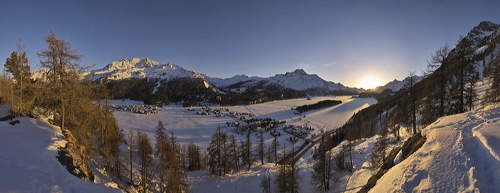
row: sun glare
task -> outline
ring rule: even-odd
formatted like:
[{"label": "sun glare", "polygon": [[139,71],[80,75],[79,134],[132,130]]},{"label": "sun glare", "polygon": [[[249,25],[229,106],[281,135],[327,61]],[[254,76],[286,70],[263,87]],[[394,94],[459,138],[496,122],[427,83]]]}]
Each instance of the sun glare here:
[{"label": "sun glare", "polygon": [[359,82],[357,87],[367,89],[372,89],[378,87],[376,86],[381,86],[383,83],[383,81],[379,78],[375,76],[366,76]]}]

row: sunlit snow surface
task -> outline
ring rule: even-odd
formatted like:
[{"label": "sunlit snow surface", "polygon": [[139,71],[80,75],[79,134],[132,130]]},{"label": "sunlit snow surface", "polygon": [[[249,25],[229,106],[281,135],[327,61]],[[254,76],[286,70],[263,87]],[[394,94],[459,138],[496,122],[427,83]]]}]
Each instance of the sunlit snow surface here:
[{"label": "sunlit snow surface", "polygon": [[[63,146],[65,142],[61,140],[61,136],[60,131],[42,120],[21,117],[14,120],[20,120],[20,124],[12,126],[6,122],[0,122],[0,192],[80,192],[84,193],[91,192],[120,192],[120,190],[108,188],[103,185],[94,184],[86,182],[70,174],[58,161],[56,157],[58,147]],[[0,117],[7,115],[6,107],[0,106]]]},{"label": "sunlit snow surface", "polygon": [[[306,98],[276,101],[261,104],[238,106],[221,106],[224,108],[229,108],[230,112],[249,113],[253,113],[255,117],[266,118],[272,118],[278,120],[285,120],[287,124],[300,125],[308,124],[317,129],[312,133],[319,133],[324,126],[328,130],[337,128],[341,126],[356,112],[377,102],[372,98],[353,98],[349,96],[339,96],[337,97],[318,97],[308,100]],[[154,133],[158,125],[158,121],[162,121],[167,129],[168,132],[173,131],[181,144],[187,144],[191,141],[201,146],[202,149],[206,149],[206,145],[210,142],[212,134],[218,126],[225,126],[227,122],[233,122],[238,120],[231,117],[218,117],[195,114],[201,107],[195,108],[197,111],[188,111],[186,107],[174,106],[168,106],[161,108],[157,114],[146,115],[117,110],[114,115],[118,122],[120,128],[127,132],[131,129],[144,131],[149,134],[155,144]],[[340,100],[344,103],[336,106],[308,112],[304,114],[305,118],[300,119],[299,115],[293,113],[297,111],[291,109],[291,108],[307,104],[311,104],[328,99]],[[137,105],[141,104],[134,101],[130,101],[112,100],[113,104],[117,105],[122,104]],[[264,135],[267,141],[273,137],[269,134]],[[217,108],[220,106],[213,106]]]},{"label": "sunlit snow surface", "polygon": [[[275,101],[261,104],[238,106],[227,106],[231,112],[252,113],[257,117],[266,118],[272,118],[278,120],[285,120],[287,124],[300,125],[308,124],[316,129],[311,133],[319,134],[324,126],[326,130],[336,129],[341,126],[356,112],[377,102],[372,98],[353,98],[349,96],[338,96],[336,97],[314,97],[311,101],[305,98]],[[114,115],[118,122],[119,126],[127,132],[131,129],[145,131],[155,144],[154,133],[161,119],[168,131],[173,131],[181,144],[187,145],[191,141],[199,145],[205,151],[217,126],[225,126],[226,122],[235,121],[237,119],[230,117],[218,117],[201,115],[197,115],[195,111],[188,111],[186,107],[174,106],[167,106],[160,109],[157,114],[146,115],[133,113],[127,111],[115,110]],[[273,175],[274,171],[274,164],[266,164],[262,166],[256,162],[250,171],[243,170],[239,173],[235,174],[231,174],[223,178],[210,176],[207,171],[188,172],[188,181],[192,186],[193,192],[198,192],[203,193],[207,192],[228,193],[238,192],[245,193],[262,192],[259,186],[260,178],[267,173]],[[303,192],[309,192],[313,191],[310,184],[310,170],[312,167],[311,148],[297,164],[300,168],[301,184],[301,188]],[[301,119],[299,115],[294,114],[295,111],[290,108],[308,104],[313,104],[323,100],[340,100],[344,103],[333,107],[310,111],[305,113],[306,117]],[[118,105],[138,105],[143,104],[133,101],[112,100],[113,104]],[[278,137],[282,147],[289,147],[290,143],[284,139],[291,136],[282,132],[280,132],[284,135]],[[271,143],[272,137],[268,132],[264,136],[267,146]],[[233,135],[238,139],[243,139],[245,135],[239,135],[230,132],[227,127],[223,130]],[[257,142],[257,136],[251,136],[253,143]],[[368,147],[363,150],[368,151]],[[298,145],[302,145],[301,141]],[[213,106],[217,108],[220,106]]]},{"label": "sunlit snow surface", "polygon": [[480,192],[500,192],[500,108],[484,111],[472,112],[445,117],[428,126],[423,131],[423,135],[427,136],[427,142],[414,154],[387,172],[378,182],[371,192]]},{"label": "sunlit snow surface", "polygon": [[[462,114],[444,117],[422,130],[427,139],[423,147],[408,158],[390,169],[370,192],[497,192],[500,188],[500,109],[490,105],[487,109],[478,107],[474,111]],[[0,122],[0,192],[114,192],[119,191],[97,184],[88,183],[69,174],[56,158],[57,148],[63,145],[58,129],[48,125],[44,120],[25,118],[16,118],[22,123],[12,126],[5,122]],[[216,127],[235,120],[234,118],[199,115],[180,106],[165,106],[157,114],[145,115],[116,110],[114,114],[121,128],[126,132],[131,129],[146,131],[154,142],[154,132],[159,120],[163,121],[168,130],[172,130],[183,145],[192,141],[205,149]],[[291,109],[296,106],[315,103],[333,97],[319,97],[312,100],[302,99],[286,100],[254,105],[228,107],[231,111],[252,113],[259,117],[286,120],[288,124],[300,125],[307,124],[315,128],[335,129],[349,119],[353,113],[374,103],[374,99],[339,97],[334,98],[344,102],[340,105],[305,113],[306,117],[301,120]],[[274,175],[274,164],[260,165],[256,162],[250,171],[244,171],[221,178],[208,175],[206,171],[188,172],[188,181],[192,186],[192,192],[260,192],[259,181],[264,174]],[[363,186],[371,175],[366,159],[373,147],[374,137],[355,142],[353,158],[354,172],[335,172],[330,192],[356,192]],[[311,149],[298,162],[301,192],[315,192],[310,182],[312,166]],[[115,100],[113,104],[139,105],[141,102]],[[286,146],[290,145],[282,135],[280,142]],[[485,85],[478,85],[479,94],[484,92]],[[5,116],[7,112],[5,108],[0,108],[0,116]],[[266,134],[266,143],[270,143],[271,136]],[[391,144],[391,148],[401,143]],[[240,140],[245,136],[237,136]],[[254,141],[257,136],[251,136]]]},{"label": "sunlit snow surface", "polygon": [[[478,103],[473,111],[461,114],[444,117],[423,129],[421,133],[427,137],[427,142],[415,153],[388,171],[378,182],[371,192],[500,192],[500,108],[496,105],[486,104],[486,106]],[[489,80],[476,84],[476,91],[480,97],[490,85]]]}]

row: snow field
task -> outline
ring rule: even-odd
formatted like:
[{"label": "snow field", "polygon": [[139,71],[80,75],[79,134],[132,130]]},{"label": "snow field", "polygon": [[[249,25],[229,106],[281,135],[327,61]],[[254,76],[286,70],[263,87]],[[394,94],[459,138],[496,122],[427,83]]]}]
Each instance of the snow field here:
[{"label": "snow field", "polygon": [[[376,99],[366,98],[352,98],[349,96],[339,96],[337,97],[319,97],[308,100],[304,98],[269,102],[261,104],[238,106],[223,106],[233,112],[246,113],[253,113],[256,117],[265,118],[272,118],[278,120],[285,120],[286,124],[301,125],[307,124],[312,126],[316,129],[312,133],[318,134],[325,125],[327,130],[335,129],[344,123],[356,112],[372,104],[376,103]],[[129,129],[145,131],[151,139],[153,144],[155,143],[154,134],[158,125],[158,121],[162,121],[168,132],[173,131],[180,143],[186,145],[192,142],[198,145],[203,150],[205,150],[217,126],[225,127],[227,122],[239,121],[231,117],[217,117],[213,116],[197,115],[195,111],[188,111],[186,107],[176,106],[167,106],[160,109],[157,114],[145,115],[127,112],[118,110],[113,113],[117,120],[119,127],[127,133]],[[294,112],[291,108],[306,104],[311,104],[328,99],[343,100],[342,104],[332,107],[303,113],[307,117],[301,120]],[[141,105],[135,101],[112,100],[111,102],[116,105],[120,104],[125,105]],[[237,139],[241,139],[245,136],[233,133],[226,128],[222,130],[234,135]],[[264,135],[266,143],[270,143],[272,139],[271,135],[267,133]],[[290,137],[281,130],[280,143],[284,143],[285,136]],[[252,140],[256,141],[256,137],[252,135]],[[216,108],[220,106],[213,106]]]},{"label": "snow field", "polygon": [[[373,98],[352,98],[348,96],[339,96],[337,97],[316,97],[309,101],[305,98],[276,101],[261,104],[238,106],[227,106],[231,112],[252,113],[259,118],[272,118],[278,120],[285,120],[286,124],[301,125],[307,124],[316,129],[310,133],[319,134],[324,126],[326,130],[335,129],[343,124],[356,112],[377,102]],[[137,114],[118,110],[113,113],[120,127],[125,133],[129,130],[140,130],[146,132],[154,145],[155,141],[154,136],[159,120],[163,122],[168,132],[173,131],[181,145],[187,145],[191,141],[205,151],[217,126],[225,126],[227,122],[238,120],[231,117],[221,117],[197,115],[195,111],[188,111],[186,107],[174,106],[166,106],[156,114],[147,115]],[[205,171],[188,172],[188,181],[192,186],[194,192],[229,192],[260,192],[260,178],[267,173],[274,177],[274,164],[268,163],[262,165],[256,162],[250,171],[243,170],[238,173],[222,177],[213,177]],[[312,155],[313,147],[297,163],[301,180],[301,191],[306,192],[313,192],[314,190],[311,185],[311,169],[313,164]],[[306,117],[301,119],[290,108],[308,104],[312,104],[326,99],[341,100],[342,104],[332,107],[306,112]],[[290,148],[290,143],[284,139],[291,136],[281,131],[282,135],[277,138],[281,144],[281,148]],[[119,101],[111,101],[116,105],[141,105],[133,101]],[[266,132],[265,137],[266,148],[271,144],[272,136]],[[225,131],[239,139],[242,139],[246,136],[233,133],[226,128]],[[257,136],[251,135],[253,144],[257,143]],[[298,141],[296,148],[302,145],[303,141]],[[364,155],[361,156],[360,160],[365,160]]]},{"label": "snow field", "polygon": [[[120,192],[120,190],[105,187],[103,184],[93,184],[82,180],[70,174],[58,161],[56,157],[58,148],[63,146],[65,142],[61,137],[61,133],[59,129],[52,126],[43,120],[23,117],[19,117],[14,120],[20,120],[20,123],[12,126],[5,122],[0,122],[0,192],[80,192],[84,193],[91,192]],[[0,117],[7,115],[7,107],[0,107]]]},{"label": "snow field", "polygon": [[500,109],[496,108],[491,110],[481,111],[476,111],[444,117],[425,128],[422,132],[427,138],[427,142],[416,152],[405,160],[388,171],[377,183],[377,185],[370,192],[485,192],[497,192],[500,188],[500,161],[498,158],[498,152],[500,148]]}]

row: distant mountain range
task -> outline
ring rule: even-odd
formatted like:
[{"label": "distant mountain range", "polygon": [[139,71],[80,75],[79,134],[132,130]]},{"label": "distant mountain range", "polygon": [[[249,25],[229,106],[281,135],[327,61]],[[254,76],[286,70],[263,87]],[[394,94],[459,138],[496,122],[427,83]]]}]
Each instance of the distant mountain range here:
[{"label": "distant mountain range", "polygon": [[[372,90],[377,93],[381,93],[388,89],[393,92],[397,92],[410,82],[410,77],[407,77],[403,80],[396,80],[391,81],[386,84],[382,86],[376,88]],[[423,79],[423,78],[424,77],[415,75],[414,77],[413,75],[413,80],[415,83],[418,82]]]},{"label": "distant mountain range", "polygon": [[151,78],[168,81],[178,78],[192,78],[203,79],[207,85],[221,91],[234,92],[244,92],[250,89],[263,89],[267,86],[277,86],[292,89],[299,91],[305,91],[311,94],[326,94],[340,92],[359,93],[361,89],[347,87],[341,84],[325,80],[314,74],[307,74],[303,69],[298,69],[292,72],[287,72],[284,74],[277,74],[271,77],[249,77],[245,75],[237,75],[230,78],[222,78],[212,77],[194,70],[188,70],[171,63],[162,63],[154,61],[148,58],[134,58],[130,60],[126,59],[112,62],[103,68],[84,73],[84,77],[94,80],[101,80],[105,81],[114,80],[121,80],[133,78]]}]

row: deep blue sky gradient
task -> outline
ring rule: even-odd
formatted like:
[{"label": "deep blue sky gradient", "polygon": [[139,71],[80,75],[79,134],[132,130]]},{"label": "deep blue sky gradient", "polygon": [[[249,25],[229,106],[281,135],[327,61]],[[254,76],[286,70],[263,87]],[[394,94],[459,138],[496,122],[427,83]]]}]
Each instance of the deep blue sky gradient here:
[{"label": "deep blue sky gradient", "polygon": [[94,69],[101,68],[115,60],[147,57],[162,63],[171,62],[180,66],[216,77],[229,77],[239,74],[267,77],[301,68],[311,74],[316,74],[329,81],[340,82],[348,86],[357,86],[358,81],[368,75],[379,76],[385,83],[394,79],[403,79],[411,70],[419,74],[425,68],[426,62],[437,48],[445,44],[453,46],[460,35],[466,35],[470,29],[485,20],[500,23],[500,1],[492,0],[386,0],[374,1],[370,0],[264,1],[238,0],[231,1],[209,0],[185,0],[179,1],[157,0],[10,0],[0,3],[0,60],[4,61],[15,48],[17,36],[22,36],[29,52],[32,69],[39,69],[39,59],[36,53],[47,48],[42,38],[53,29],[59,39],[65,39],[83,56],[82,65],[94,65]]}]

